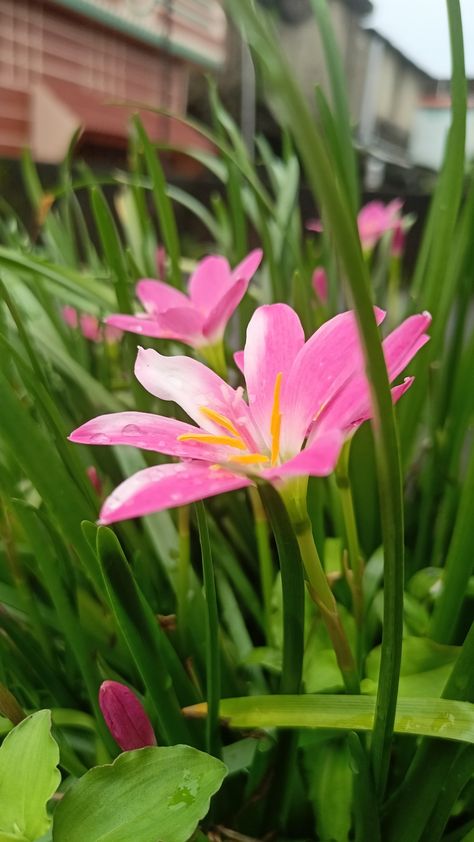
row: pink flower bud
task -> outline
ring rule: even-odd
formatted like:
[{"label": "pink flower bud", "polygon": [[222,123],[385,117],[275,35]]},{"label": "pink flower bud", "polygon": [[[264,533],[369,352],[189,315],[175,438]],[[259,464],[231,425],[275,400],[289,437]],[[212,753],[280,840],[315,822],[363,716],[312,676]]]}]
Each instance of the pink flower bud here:
[{"label": "pink flower bud", "polygon": [[96,493],[100,496],[102,491],[102,483],[95,466],[90,466],[86,468],[86,473],[89,480]]},{"label": "pink flower bud", "polygon": [[64,306],[62,309],[63,318],[67,325],[72,328],[78,328],[78,314],[76,309],[70,306]]},{"label": "pink flower bud", "polygon": [[99,704],[107,726],[115,741],[124,752],[145,747],[157,745],[156,738],[150,720],[137,696],[126,686],[115,681],[108,680],[102,683],[99,692]]},{"label": "pink flower bud", "polygon": [[391,246],[391,252],[394,257],[402,257],[404,250],[406,237],[404,229],[400,222],[394,230]]},{"label": "pink flower bud", "polygon": [[157,275],[158,279],[164,281],[166,277],[166,261],[167,257],[165,248],[162,246],[158,246],[156,250],[156,257]]},{"label": "pink flower bud", "polygon": [[79,326],[84,337],[90,341],[95,342],[101,342],[101,327],[97,318],[89,314],[81,314],[79,321]]},{"label": "pink flower bud", "polygon": [[328,285],[326,271],[321,267],[316,267],[313,273],[312,280],[313,289],[319,301],[323,305],[327,303],[328,295]]}]

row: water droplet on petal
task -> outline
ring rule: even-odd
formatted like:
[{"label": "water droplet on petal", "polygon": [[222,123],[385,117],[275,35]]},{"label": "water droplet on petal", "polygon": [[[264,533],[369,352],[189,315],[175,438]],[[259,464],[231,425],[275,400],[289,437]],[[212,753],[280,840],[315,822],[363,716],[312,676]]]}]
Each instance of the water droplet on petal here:
[{"label": "water droplet on petal", "polygon": [[137,425],[133,424],[128,424],[123,427],[122,432],[125,435],[130,435],[130,436],[138,434],[142,432],[140,428]]},{"label": "water droplet on petal", "polygon": [[90,443],[93,444],[99,445],[101,444],[105,445],[110,443],[110,437],[102,433],[98,433],[93,435],[90,437]]}]

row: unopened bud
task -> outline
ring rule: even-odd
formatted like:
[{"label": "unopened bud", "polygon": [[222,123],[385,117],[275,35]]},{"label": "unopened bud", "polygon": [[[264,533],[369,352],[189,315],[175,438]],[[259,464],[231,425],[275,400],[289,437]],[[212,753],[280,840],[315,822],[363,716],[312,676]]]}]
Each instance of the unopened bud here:
[{"label": "unopened bud", "polygon": [[115,681],[108,680],[102,683],[99,692],[99,704],[106,723],[115,741],[124,752],[145,747],[157,745],[156,739],[152,725],[143,706],[137,697],[127,686]]}]

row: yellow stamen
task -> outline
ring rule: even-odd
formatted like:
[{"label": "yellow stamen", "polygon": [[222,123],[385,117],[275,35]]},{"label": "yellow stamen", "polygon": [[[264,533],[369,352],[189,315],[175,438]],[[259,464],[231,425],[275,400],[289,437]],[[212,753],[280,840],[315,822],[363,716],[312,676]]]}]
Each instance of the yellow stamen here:
[{"label": "yellow stamen", "polygon": [[313,417],[312,422],[313,420],[313,423],[320,417],[322,413],[325,409],[328,403],[328,401],[324,401],[321,405],[317,412]]},{"label": "yellow stamen", "polygon": [[224,428],[235,435],[236,437],[240,438],[239,432],[234,425],[230,420],[220,413],[214,410],[207,407],[202,406],[198,409],[208,418]]},{"label": "yellow stamen", "polygon": [[276,377],[274,391],[270,430],[271,432],[271,462],[272,466],[276,465],[279,456],[280,438],[281,424],[280,401],[280,396],[282,376],[282,372],[279,372]]},{"label": "yellow stamen", "polygon": [[192,440],[203,443],[227,445],[241,450],[245,450],[246,446],[240,437],[238,439],[228,436],[223,436],[208,434],[202,434],[198,433],[196,434],[184,434],[177,437],[177,441],[185,441]]},{"label": "yellow stamen", "polygon": [[259,464],[263,463],[268,462],[268,457],[263,454],[257,453],[253,453],[240,456],[231,457],[230,461],[234,463],[243,464]]}]

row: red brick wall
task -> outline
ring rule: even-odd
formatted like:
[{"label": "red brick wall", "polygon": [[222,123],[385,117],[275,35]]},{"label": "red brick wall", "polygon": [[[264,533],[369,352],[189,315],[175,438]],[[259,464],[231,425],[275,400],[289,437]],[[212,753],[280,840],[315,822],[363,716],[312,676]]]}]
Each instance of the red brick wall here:
[{"label": "red brick wall", "polygon": [[111,99],[137,101],[166,108],[178,113],[184,113],[187,99],[187,66],[180,60],[160,53],[152,47],[133,41],[84,18],[73,16],[44,0],[0,0],[0,154],[9,155],[14,149],[18,150],[28,141],[29,92],[34,82],[58,79],[92,91],[106,101]]}]

